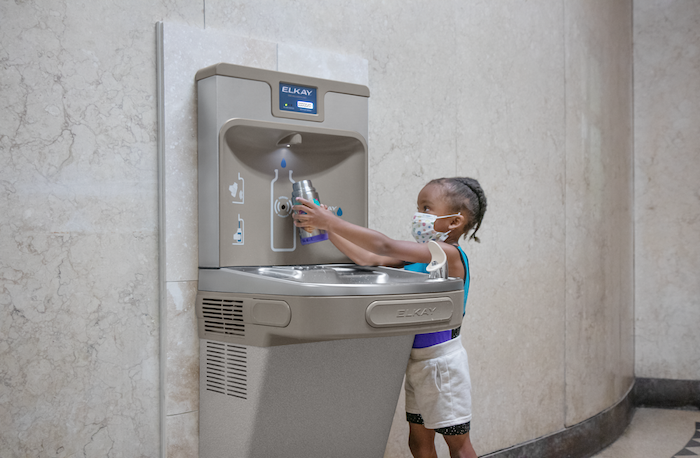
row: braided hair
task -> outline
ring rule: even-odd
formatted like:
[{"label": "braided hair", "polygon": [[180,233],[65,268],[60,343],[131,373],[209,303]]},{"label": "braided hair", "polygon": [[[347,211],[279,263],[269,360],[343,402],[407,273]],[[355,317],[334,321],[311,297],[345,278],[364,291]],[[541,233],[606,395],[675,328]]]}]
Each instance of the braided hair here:
[{"label": "braided hair", "polygon": [[452,178],[441,178],[430,181],[429,184],[438,184],[443,187],[448,204],[455,210],[465,211],[469,216],[469,221],[463,236],[467,238],[468,232],[474,229],[468,239],[473,239],[477,242],[481,242],[476,234],[481,225],[487,206],[487,202],[485,194],[479,183],[476,179],[465,177],[456,177]]}]

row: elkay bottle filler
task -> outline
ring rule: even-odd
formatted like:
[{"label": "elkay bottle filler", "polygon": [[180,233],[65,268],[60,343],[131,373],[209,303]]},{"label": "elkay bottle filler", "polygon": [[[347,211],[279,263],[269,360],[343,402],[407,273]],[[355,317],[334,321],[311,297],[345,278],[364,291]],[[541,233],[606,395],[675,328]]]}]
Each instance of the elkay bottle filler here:
[{"label": "elkay bottle filler", "polygon": [[291,196],[294,182],[310,179],[330,209],[352,223],[367,226],[367,189],[368,88],[357,85],[226,64],[219,64],[200,70],[196,76],[198,95],[199,249],[199,288],[196,305],[200,343],[200,457],[374,458],[383,456],[414,334],[454,328],[462,322],[463,285],[459,279],[428,279],[428,275],[388,268],[355,266],[327,240],[302,245],[292,219]]}]

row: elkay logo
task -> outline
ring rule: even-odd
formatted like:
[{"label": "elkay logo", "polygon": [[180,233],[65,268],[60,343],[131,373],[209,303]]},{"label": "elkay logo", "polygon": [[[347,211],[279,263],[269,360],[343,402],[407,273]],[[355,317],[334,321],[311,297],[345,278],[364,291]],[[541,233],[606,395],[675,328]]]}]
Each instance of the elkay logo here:
[{"label": "elkay logo", "polygon": [[299,88],[301,87],[295,87],[283,85],[282,87],[282,91],[283,93],[287,93],[293,95],[309,96],[313,94],[313,90],[309,89]]},{"label": "elkay logo", "polygon": [[431,316],[436,310],[436,308],[418,308],[416,309],[401,309],[397,310],[397,318],[406,318],[416,316]]}]

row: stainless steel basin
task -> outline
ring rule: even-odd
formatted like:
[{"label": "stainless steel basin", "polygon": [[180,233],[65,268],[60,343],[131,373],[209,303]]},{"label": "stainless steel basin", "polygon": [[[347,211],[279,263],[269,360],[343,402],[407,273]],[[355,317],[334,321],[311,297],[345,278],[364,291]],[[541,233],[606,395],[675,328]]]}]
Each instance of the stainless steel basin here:
[{"label": "stainless steel basin", "polygon": [[442,279],[432,279],[426,274],[386,267],[364,267],[351,264],[326,264],[320,265],[227,267],[219,269],[200,269],[199,282],[199,289],[205,291],[252,293],[264,292],[271,294],[321,296],[428,293],[451,291],[461,289],[462,281],[456,278]]},{"label": "stainless steel basin", "polygon": [[369,283],[374,284],[386,284],[389,280],[389,274],[370,268],[355,266],[331,265],[314,265],[312,266],[285,266],[240,268],[239,270],[250,273],[264,276],[277,278],[305,283],[328,284],[365,284]]}]

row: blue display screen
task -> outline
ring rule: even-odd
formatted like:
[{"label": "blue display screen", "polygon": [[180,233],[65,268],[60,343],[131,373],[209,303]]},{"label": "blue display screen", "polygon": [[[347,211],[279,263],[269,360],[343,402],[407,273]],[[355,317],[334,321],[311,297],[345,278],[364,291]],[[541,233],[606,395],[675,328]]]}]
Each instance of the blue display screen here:
[{"label": "blue display screen", "polygon": [[285,83],[280,83],[279,92],[280,110],[311,114],[317,114],[317,89],[312,87],[299,86]]}]

